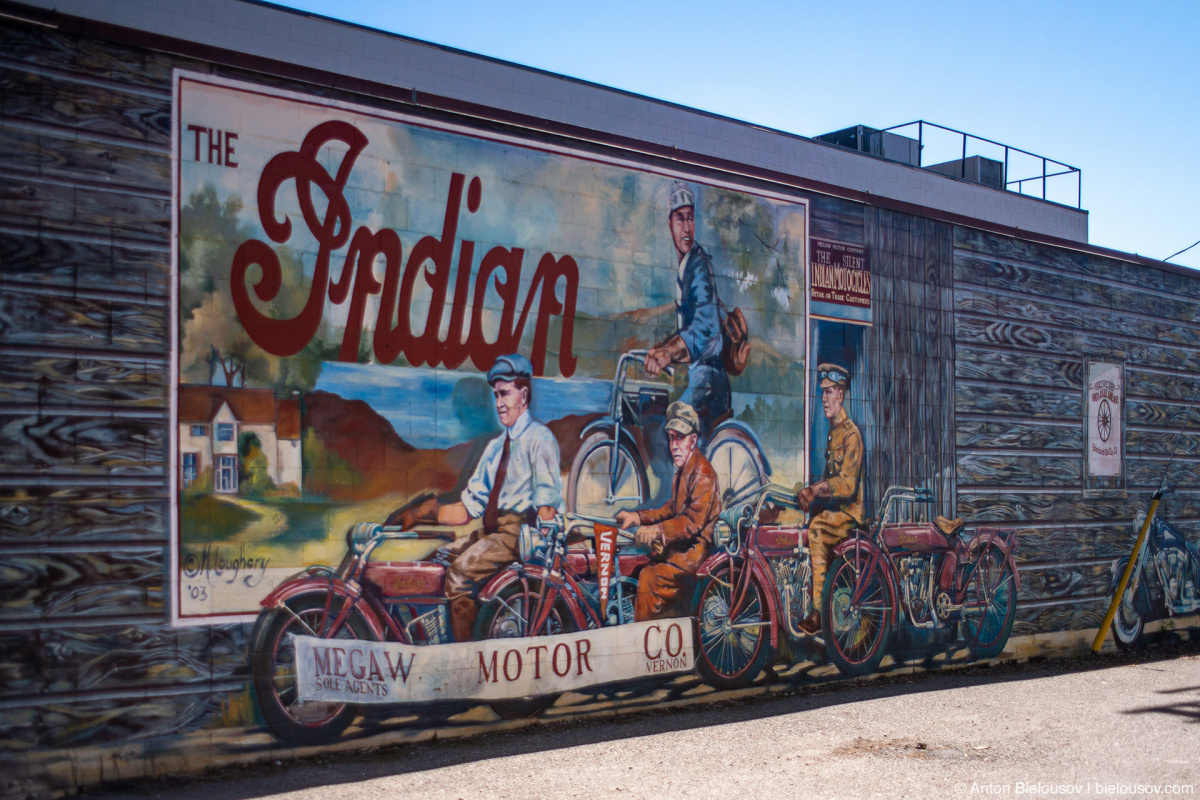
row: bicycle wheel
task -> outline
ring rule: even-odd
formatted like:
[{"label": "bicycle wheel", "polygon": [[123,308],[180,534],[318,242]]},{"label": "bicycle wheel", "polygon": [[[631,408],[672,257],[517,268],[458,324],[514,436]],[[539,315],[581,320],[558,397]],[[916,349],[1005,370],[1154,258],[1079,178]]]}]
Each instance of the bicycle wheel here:
[{"label": "bicycle wheel", "polygon": [[999,546],[992,544],[987,546],[977,561],[965,588],[961,622],[962,634],[973,659],[995,658],[1003,650],[1014,622],[1017,597],[1015,578],[1011,564]]},{"label": "bicycle wheel", "polygon": [[[477,618],[475,639],[516,638],[543,635],[550,635],[573,631],[577,628],[569,613],[557,602],[538,631],[531,631],[532,621],[528,618],[535,610],[538,598],[536,587],[514,582],[502,590],[497,597],[485,604]],[[530,717],[553,705],[560,695],[556,693],[490,701],[489,706],[503,719],[518,719]]]},{"label": "bicycle wheel", "polygon": [[[337,738],[357,715],[357,704],[300,700],[296,677],[294,635],[321,636],[325,638],[348,640],[370,640],[369,629],[356,610],[352,612],[345,623],[336,631],[323,631],[328,621],[325,608],[327,594],[322,592],[297,596],[285,601],[285,608],[265,610],[260,618],[262,636],[255,640],[260,645],[251,655],[252,679],[256,702],[271,732],[282,741],[302,745],[322,744]],[[341,598],[333,598],[331,615],[335,618],[341,606]]]},{"label": "bicycle wheel", "polygon": [[875,671],[884,656],[890,633],[890,622],[893,600],[891,591],[878,560],[863,558],[858,563],[839,555],[832,562],[823,587],[821,621],[829,658],[845,676],[865,675]]},{"label": "bicycle wheel", "polygon": [[727,505],[732,501],[746,498],[767,483],[766,469],[757,448],[742,430],[734,429],[717,429],[705,450],[705,455],[716,472],[723,502]]},{"label": "bicycle wheel", "polygon": [[705,579],[699,589],[695,612],[696,638],[699,644],[696,661],[698,669],[707,682],[719,688],[737,688],[750,684],[767,663],[771,655],[771,622],[766,590],[748,566],[734,574],[729,561]]},{"label": "bicycle wheel", "polygon": [[596,431],[585,439],[575,457],[569,475],[565,500],[568,512],[594,516],[613,517],[618,510],[627,510],[646,502],[649,497],[649,484],[644,466],[638,454],[622,443],[616,445],[615,477],[612,467],[613,441],[605,431]]}]

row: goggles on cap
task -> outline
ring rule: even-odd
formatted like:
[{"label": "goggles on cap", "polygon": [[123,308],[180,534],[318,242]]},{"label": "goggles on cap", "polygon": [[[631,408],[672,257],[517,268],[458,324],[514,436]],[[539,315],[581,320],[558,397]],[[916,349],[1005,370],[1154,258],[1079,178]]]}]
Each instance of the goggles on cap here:
[{"label": "goggles on cap", "polygon": [[820,382],[827,380],[838,386],[845,386],[848,382],[848,376],[843,372],[839,370],[822,370],[817,374]]}]

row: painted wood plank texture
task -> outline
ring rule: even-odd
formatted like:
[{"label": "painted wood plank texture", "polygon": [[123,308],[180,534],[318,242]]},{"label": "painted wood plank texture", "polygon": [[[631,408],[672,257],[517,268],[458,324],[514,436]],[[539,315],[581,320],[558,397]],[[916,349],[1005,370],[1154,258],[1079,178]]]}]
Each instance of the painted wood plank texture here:
[{"label": "painted wood plank texture", "polygon": [[1070,423],[1048,423],[1009,421],[993,421],[959,418],[956,423],[955,440],[959,452],[980,449],[1003,449],[1069,451],[1082,453],[1083,441],[1082,422]]},{"label": "painted wood plank texture", "polygon": [[1019,595],[1019,602],[1029,602],[1043,600],[1056,600],[1086,597],[1107,592],[1111,576],[1111,567],[1107,564],[1072,564],[1070,565],[1021,569],[1021,587]]},{"label": "painted wood plank texture", "polygon": [[955,377],[964,379],[1039,386],[1053,388],[1083,390],[1083,362],[1081,358],[1066,359],[1003,348],[985,347],[960,344],[956,351],[955,366]]},{"label": "painted wood plank texture", "polygon": [[1078,630],[1097,629],[1107,609],[1102,598],[1071,603],[1029,608],[1018,607],[1017,614],[1011,636],[1019,636],[1068,630]]},{"label": "painted wood plank texture", "polygon": [[1061,273],[1022,264],[960,257],[956,257],[954,277],[956,283],[965,283],[988,289],[997,289],[1038,297],[1050,297],[1090,308],[1112,309],[1117,308],[1140,315],[1190,323],[1200,322],[1200,313],[1191,298],[1149,292],[1113,282],[1074,277],[1066,281]]},{"label": "painted wood plank texture", "polygon": [[1163,321],[1158,316],[1148,317],[1136,315],[1122,308],[1082,307],[1027,294],[1014,295],[992,289],[981,289],[969,284],[957,284],[955,291],[955,304],[956,310],[984,316],[999,321],[1056,326],[1102,333],[1115,332],[1132,339],[1196,347],[1200,345],[1200,325],[1190,324],[1175,320]]},{"label": "painted wood plank texture", "polygon": [[68,293],[33,291],[8,285],[0,296],[0,345],[10,344],[111,349],[160,354],[165,353],[167,342],[167,308],[107,298],[73,296]]},{"label": "painted wood plank texture", "polygon": [[9,406],[16,404],[31,406],[103,406],[110,409],[167,408],[168,376],[169,368],[166,359],[149,359],[142,357],[90,357],[83,353],[73,356],[49,356],[19,348],[0,349],[0,403]]},{"label": "painted wood plank texture", "polygon": [[1158,402],[1135,398],[1127,398],[1125,405],[1126,424],[1132,426],[1138,425],[1157,428],[1170,431],[1200,429],[1200,405],[1192,406],[1171,402]]},{"label": "painted wood plank texture", "polygon": [[[46,695],[46,706],[54,705],[55,694],[67,700],[77,692],[129,692],[129,700],[109,699],[102,708],[111,709],[151,702],[153,695],[145,696],[147,690],[206,685],[243,678],[249,626],[212,626],[196,628],[172,628],[160,621],[145,621],[81,627],[48,624],[31,630],[0,633],[0,674],[8,680],[8,696]],[[139,694],[141,699],[131,702]]]},{"label": "painted wood plank texture", "polygon": [[158,419],[115,417],[89,417],[53,414],[6,414],[0,411],[0,474],[24,475],[44,471],[57,475],[118,476],[164,476],[167,438],[164,412]]},{"label": "painted wood plank texture", "polygon": [[0,261],[5,265],[0,277],[0,287],[14,282],[129,293],[136,296],[162,298],[165,303],[169,295],[170,256],[166,241],[138,246],[113,240],[111,232],[99,237],[81,237],[74,233],[60,234],[45,230],[24,232],[8,230],[0,232]]},{"label": "painted wood plank texture", "polygon": [[961,491],[973,486],[1012,486],[1016,487],[1035,486],[1060,487],[1080,486],[1083,473],[1082,456],[1071,456],[1057,455],[1045,456],[993,454],[960,455],[957,465],[957,480]]},{"label": "painted wood plank texture", "polygon": [[108,543],[116,541],[165,543],[167,534],[166,520],[168,505],[165,487],[69,486],[55,487],[40,485],[18,488],[0,486],[0,543],[22,545],[39,543],[88,542]]},{"label": "painted wood plank texture", "polygon": [[113,616],[134,615],[143,616],[163,611],[164,552],[162,548],[121,548],[110,546],[101,551],[92,552],[28,551],[13,554],[0,547],[0,605],[7,624],[35,623],[41,617],[57,618],[108,615]]},{"label": "painted wood plank texture", "polygon": [[161,193],[170,190],[171,168],[168,154],[140,147],[122,146],[110,141],[98,142],[79,137],[75,131],[59,135],[9,127],[0,126],[0,168],[10,175],[27,174],[60,180],[78,180],[95,183],[110,183],[128,188],[143,187],[152,192]]},{"label": "painted wood plank texture", "polygon": [[1183,456],[1170,459],[1161,457],[1155,458],[1129,457],[1125,467],[1127,484],[1131,487],[1156,487],[1162,481],[1164,473],[1169,486],[1181,489],[1185,488],[1200,487],[1200,458],[1193,456]]},{"label": "painted wood plank texture", "polygon": [[6,63],[16,70],[23,66],[59,70],[66,74],[83,76],[140,91],[164,95],[169,102],[171,66],[179,61],[167,55],[132,47],[127,47],[32,26],[7,25],[0,27],[0,50]]},{"label": "painted wood plank texture", "polygon": [[811,235],[818,238],[855,244],[863,244],[865,240],[864,208],[860,205],[824,195],[815,195],[810,198]]},{"label": "painted wood plank texture", "polygon": [[[958,497],[958,514],[973,523],[996,522],[1013,522],[1115,520],[1129,520],[1149,503],[1149,492],[1112,493],[1112,496],[1084,496],[1078,492],[1031,492],[1027,493],[960,491]],[[1180,490],[1167,496],[1160,506],[1160,512],[1168,519],[1191,518],[1200,517],[1200,493],[1190,490]],[[1071,553],[1064,553],[1064,558],[1071,558]]]},{"label": "painted wood plank texture", "polygon": [[964,380],[955,381],[955,409],[957,413],[972,414],[989,414],[997,416],[1014,416],[1026,419],[1033,418],[1068,421],[1081,420],[1083,411],[1081,392],[1030,387],[1022,387],[1018,390],[1005,384],[989,384]]},{"label": "painted wood plank texture", "polygon": [[1125,370],[1125,383],[1127,396],[1176,401],[1189,404],[1200,395],[1200,375],[1177,372],[1165,372],[1142,369],[1136,364],[1128,364]]},{"label": "painted wood plank texture", "polygon": [[1200,456],[1200,434],[1182,430],[1149,430],[1137,428],[1127,430],[1125,438],[1126,455],[1161,455]]},{"label": "painted wood plank texture", "polygon": [[1064,248],[1060,248],[969,228],[956,227],[953,247],[986,256],[1009,259],[1017,262],[1042,265],[1065,273],[1093,276],[1105,281],[1118,281],[1146,289],[1183,294],[1190,293],[1190,297],[1200,297],[1199,287],[1195,281],[1177,273],[1150,268],[1144,265]]},{"label": "painted wood plank texture", "polygon": [[1136,534],[1132,519],[1108,520],[1103,519],[1081,525],[1045,523],[1036,525],[1020,525],[1015,530],[1017,544],[1015,557],[1019,565],[1040,564],[1058,564],[1066,562],[1091,559],[1113,559],[1130,553]]},{"label": "painted wood plank texture", "polygon": [[150,196],[134,190],[121,190],[53,180],[34,176],[15,175],[0,184],[0,211],[6,218],[36,220],[44,226],[64,232],[119,235],[157,244],[168,242],[170,233],[170,198],[165,195]]},{"label": "painted wood plank texture", "polygon": [[170,148],[170,97],[148,97],[145,92],[132,92],[80,83],[47,74],[36,74],[0,64],[0,112],[4,117],[125,139],[158,146],[165,152]]},{"label": "painted wood plank texture", "polygon": [[48,703],[31,715],[22,714],[20,709],[0,715],[0,725],[7,725],[13,736],[44,751],[61,748],[77,749],[88,745],[141,740],[153,737],[166,737],[205,726],[218,716],[229,699],[227,694],[208,691],[198,691],[185,694],[150,695],[117,704],[107,699],[90,700],[67,703]]}]

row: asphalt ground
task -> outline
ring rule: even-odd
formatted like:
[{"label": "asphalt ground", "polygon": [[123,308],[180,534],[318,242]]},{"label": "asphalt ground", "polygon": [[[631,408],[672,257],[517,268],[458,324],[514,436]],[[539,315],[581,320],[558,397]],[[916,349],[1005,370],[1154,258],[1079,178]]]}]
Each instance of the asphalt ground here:
[{"label": "asphalt ground", "polygon": [[293,761],[226,768],[198,778],[144,780],[84,794],[97,800],[286,798],[290,800],[395,798],[647,798],[835,798],[1138,797],[1200,795],[1200,641],[1153,644],[1136,653],[1029,660],[826,685],[705,705],[535,726],[519,730]]}]

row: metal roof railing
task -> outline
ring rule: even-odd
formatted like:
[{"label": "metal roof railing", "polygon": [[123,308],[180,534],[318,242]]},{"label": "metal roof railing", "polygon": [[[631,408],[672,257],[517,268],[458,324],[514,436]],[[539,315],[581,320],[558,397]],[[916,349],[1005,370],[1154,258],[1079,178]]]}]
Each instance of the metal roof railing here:
[{"label": "metal roof railing", "polygon": [[[918,156],[918,166],[923,167],[923,159],[926,127],[944,131],[961,137],[961,155],[963,170],[961,177],[965,177],[966,162],[968,158],[968,143],[972,141],[984,143],[1003,149],[1005,188],[1026,195],[1026,183],[1034,186],[1033,196],[1037,196],[1037,185],[1041,188],[1041,199],[1048,200],[1047,185],[1051,179],[1074,175],[1076,185],[1076,207],[1081,209],[1081,170],[1068,164],[999,142],[944,126],[922,120],[910,122],[881,129],[887,132],[894,132],[917,126]],[[1040,174],[1036,173],[1027,177],[1009,179],[1011,154],[1020,154],[1033,159],[1041,165]],[[971,155],[983,155],[976,152]],[[1015,183],[1016,189],[1011,188]]]}]

